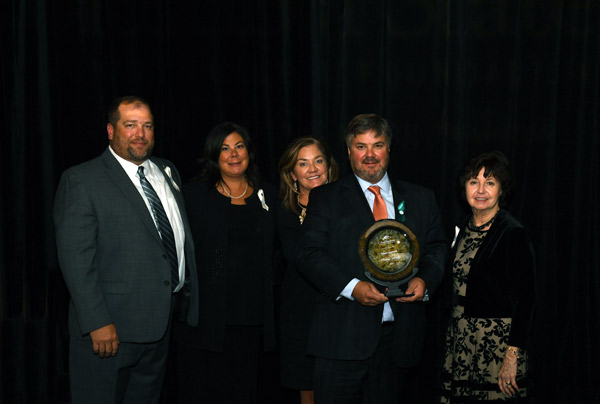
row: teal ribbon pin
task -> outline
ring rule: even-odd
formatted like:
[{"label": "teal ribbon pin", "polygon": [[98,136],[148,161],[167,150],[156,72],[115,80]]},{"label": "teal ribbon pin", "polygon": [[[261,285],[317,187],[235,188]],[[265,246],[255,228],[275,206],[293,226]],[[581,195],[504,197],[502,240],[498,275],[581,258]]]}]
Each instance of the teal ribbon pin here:
[{"label": "teal ribbon pin", "polygon": [[401,223],[403,223],[406,221],[405,212],[405,201],[402,201],[398,206],[397,208],[399,216],[399,218],[398,218]]}]

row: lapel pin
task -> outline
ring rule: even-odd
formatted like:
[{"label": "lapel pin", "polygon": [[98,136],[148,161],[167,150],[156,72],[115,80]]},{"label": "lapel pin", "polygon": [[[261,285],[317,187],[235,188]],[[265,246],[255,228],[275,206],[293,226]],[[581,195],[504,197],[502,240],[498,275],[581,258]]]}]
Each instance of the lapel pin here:
[{"label": "lapel pin", "polygon": [[259,189],[257,193],[259,199],[261,202],[263,210],[264,209],[269,212],[269,208],[267,204],[265,199],[264,192],[262,189]]},{"label": "lapel pin", "polygon": [[406,221],[405,212],[405,201],[401,201],[397,208],[399,216],[399,218],[398,218],[401,223],[403,223]]}]

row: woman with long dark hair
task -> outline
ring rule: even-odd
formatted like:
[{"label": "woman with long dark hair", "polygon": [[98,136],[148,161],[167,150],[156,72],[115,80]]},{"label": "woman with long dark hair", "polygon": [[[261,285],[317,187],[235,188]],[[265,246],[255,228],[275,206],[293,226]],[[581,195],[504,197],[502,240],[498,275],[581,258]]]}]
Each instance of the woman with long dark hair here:
[{"label": "woman with long dark hair", "polygon": [[261,180],[254,161],[254,147],[246,130],[238,125],[227,122],[218,125],[208,134],[204,149],[203,168],[199,180],[186,185],[183,190],[194,241],[198,270],[199,298],[199,326],[194,328],[181,323],[174,326],[174,364],[177,370],[175,393],[179,402],[238,403],[263,403],[260,386],[264,384],[263,362],[264,353],[275,348],[275,336],[273,298],[273,266],[277,197],[275,188]]}]

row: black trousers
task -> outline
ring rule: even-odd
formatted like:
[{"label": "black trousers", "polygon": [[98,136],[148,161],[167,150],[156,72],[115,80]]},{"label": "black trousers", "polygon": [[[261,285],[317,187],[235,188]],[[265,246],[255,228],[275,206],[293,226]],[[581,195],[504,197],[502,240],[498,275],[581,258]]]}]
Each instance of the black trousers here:
[{"label": "black trousers", "polygon": [[[280,389],[278,376],[275,372],[278,364],[277,357],[270,353],[265,353],[263,347],[263,335],[262,326],[248,326],[226,325],[225,330],[224,351],[214,352],[178,342],[176,338],[171,347],[171,368],[167,382],[167,391],[170,399],[163,402],[171,404],[186,403],[267,404],[280,402],[279,393]],[[197,332],[203,332],[200,327]]]},{"label": "black trousers", "polygon": [[392,338],[393,326],[382,328],[380,339],[374,354],[366,360],[338,360],[316,357],[314,382],[315,398],[315,404],[393,404],[400,403],[400,391],[405,370],[398,367],[392,361]]}]

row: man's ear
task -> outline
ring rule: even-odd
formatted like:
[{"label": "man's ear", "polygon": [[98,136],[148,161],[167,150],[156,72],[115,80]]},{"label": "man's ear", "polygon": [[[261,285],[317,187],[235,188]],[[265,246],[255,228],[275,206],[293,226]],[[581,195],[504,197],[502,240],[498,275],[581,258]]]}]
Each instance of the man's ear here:
[{"label": "man's ear", "polygon": [[113,139],[114,132],[114,128],[112,124],[109,122],[108,124],[107,122],[107,127],[108,139],[111,140]]}]

